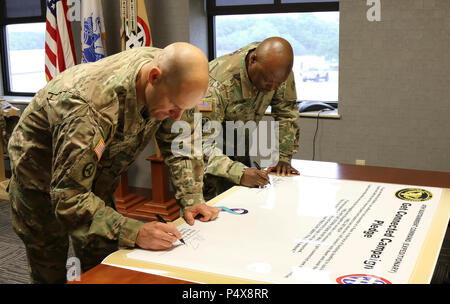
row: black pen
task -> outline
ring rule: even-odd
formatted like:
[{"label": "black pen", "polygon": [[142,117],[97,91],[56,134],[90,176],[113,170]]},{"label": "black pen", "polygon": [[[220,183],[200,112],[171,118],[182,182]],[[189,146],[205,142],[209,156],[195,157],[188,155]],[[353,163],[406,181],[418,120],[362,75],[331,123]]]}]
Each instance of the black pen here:
[{"label": "black pen", "polygon": [[[167,223],[163,217],[158,214],[156,214],[156,216],[159,222],[166,223]],[[185,244],[185,242],[182,237],[180,240],[179,238],[180,242],[183,242],[181,243]]]},{"label": "black pen", "polygon": [[[253,162],[256,167],[258,170],[262,170],[258,163],[255,161]],[[270,182],[270,178],[268,181],[269,184],[272,184]]]}]

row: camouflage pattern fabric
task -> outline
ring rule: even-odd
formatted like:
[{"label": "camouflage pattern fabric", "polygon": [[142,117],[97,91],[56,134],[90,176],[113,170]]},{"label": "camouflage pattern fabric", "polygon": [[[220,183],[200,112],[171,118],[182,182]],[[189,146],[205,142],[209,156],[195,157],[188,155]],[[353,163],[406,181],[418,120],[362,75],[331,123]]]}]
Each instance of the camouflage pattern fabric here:
[{"label": "camouflage pattern fabric", "polygon": [[156,48],[137,48],[104,58],[97,62],[78,65],[60,74],[39,91],[22,114],[9,142],[8,150],[11,162],[12,176],[9,189],[14,229],[25,243],[32,283],[65,283],[68,236],[72,239],[74,251],[80,259],[82,269],[86,270],[100,262],[106,255],[122,246],[133,247],[142,222],[123,216],[116,211],[112,196],[120,181],[120,174],[125,171],[154,135],[161,122],[148,117],[146,108],[136,102],[136,77],[142,65],[152,60],[160,50]]},{"label": "camouflage pattern fabric", "polygon": [[[2,132],[3,143],[3,151],[6,155],[7,153],[7,146],[13,130],[17,123],[19,119],[19,116],[11,115],[9,116],[4,114],[2,109],[3,109],[5,102],[0,102],[1,106],[0,111],[0,132]],[[5,104],[9,105],[8,103]]]},{"label": "camouflage pattern fabric", "polygon": [[7,126],[6,125],[6,121],[2,111],[0,110],[0,131],[2,135],[2,140],[3,140],[1,144],[3,145],[3,151],[5,152],[7,151],[7,147],[8,139],[6,130]]},{"label": "camouflage pattern fabric", "polygon": [[[294,77],[292,71],[285,82],[280,85],[276,90],[265,93],[259,91],[251,83],[247,73],[245,58],[250,51],[256,48],[259,43],[256,42],[248,45],[230,54],[222,56],[210,62],[209,66],[210,80],[207,94],[201,102],[211,105],[210,109],[198,109],[184,113],[181,119],[192,125],[195,111],[201,113],[203,126],[209,121],[217,121],[222,124],[224,130],[226,121],[241,121],[245,123],[249,121],[259,122],[263,117],[267,108],[271,106],[272,117],[279,122],[279,160],[290,163],[292,157],[297,151],[299,143],[299,114],[296,102],[296,91]],[[157,138],[163,155],[170,157],[170,162],[165,162],[168,166],[176,197],[184,207],[199,203],[204,203],[205,199],[210,199],[224,191],[235,184],[239,184],[243,173],[249,164],[244,164],[243,159],[248,159],[248,152],[246,157],[229,157],[223,153],[228,145],[233,143],[223,142],[223,150],[213,147],[208,151],[203,151],[205,167],[201,173],[199,159],[191,161],[185,157],[176,157],[170,150],[170,142],[179,134],[169,134],[170,128],[174,122],[173,120],[166,120],[163,127],[158,132]],[[211,134],[203,134],[202,143],[206,142]],[[238,145],[234,144],[235,156]]]},{"label": "camouflage pattern fabric", "polygon": [[[177,130],[172,131],[172,127],[176,121],[170,117],[163,121],[163,123],[156,133],[156,139],[161,153],[168,168],[170,178],[173,185],[176,190],[175,197],[182,207],[180,211],[180,216],[184,216],[184,209],[194,205],[200,202],[204,202],[202,194],[202,185],[204,166],[202,158],[202,151],[195,151],[194,136],[190,133],[184,135]],[[172,154],[172,144],[175,138],[181,141],[184,140],[191,142],[191,150],[184,154]],[[202,126],[200,125],[194,125],[193,113],[198,111],[197,107],[190,110],[184,111],[181,120],[188,124],[190,131]]]}]

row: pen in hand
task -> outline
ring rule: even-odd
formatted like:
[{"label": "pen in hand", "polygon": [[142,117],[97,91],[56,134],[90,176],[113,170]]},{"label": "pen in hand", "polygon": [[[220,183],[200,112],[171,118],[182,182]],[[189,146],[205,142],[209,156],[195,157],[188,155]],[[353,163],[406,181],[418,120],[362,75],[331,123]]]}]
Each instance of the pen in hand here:
[{"label": "pen in hand", "polygon": [[[163,217],[158,214],[156,214],[156,216],[159,222],[166,223],[167,223],[164,219]],[[179,238],[180,242],[183,242],[181,243],[185,244],[185,242],[182,237],[180,240]]]},{"label": "pen in hand", "polygon": [[[258,170],[262,170],[258,163],[255,161],[253,162],[255,166]],[[268,181],[269,184],[272,184],[270,182],[270,178]]]}]

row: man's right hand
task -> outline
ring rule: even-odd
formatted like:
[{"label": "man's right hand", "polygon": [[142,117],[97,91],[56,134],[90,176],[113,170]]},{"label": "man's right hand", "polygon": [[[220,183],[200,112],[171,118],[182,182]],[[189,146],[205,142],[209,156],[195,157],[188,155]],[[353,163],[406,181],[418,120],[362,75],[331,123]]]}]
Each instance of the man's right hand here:
[{"label": "man's right hand", "polygon": [[154,222],[145,223],[142,225],[138,233],[136,241],[136,245],[143,249],[158,250],[165,250],[171,248],[176,240],[181,238],[181,233],[177,229],[172,223],[163,223],[156,221],[152,221]]},{"label": "man's right hand", "polygon": [[250,187],[254,187],[265,186],[268,182],[269,184],[269,178],[268,174],[264,171],[255,169],[256,168],[246,168],[241,178],[240,184],[244,186]]}]

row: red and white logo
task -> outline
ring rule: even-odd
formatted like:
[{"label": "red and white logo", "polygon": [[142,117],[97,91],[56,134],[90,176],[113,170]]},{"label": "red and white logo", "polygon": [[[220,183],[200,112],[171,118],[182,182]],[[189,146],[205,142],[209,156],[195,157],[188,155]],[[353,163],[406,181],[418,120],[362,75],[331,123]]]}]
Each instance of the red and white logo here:
[{"label": "red and white logo", "polygon": [[127,34],[125,39],[126,49],[131,49],[135,47],[151,46],[151,42],[150,31],[148,26],[138,15],[137,20],[137,32],[133,31],[130,31],[128,36]]}]

